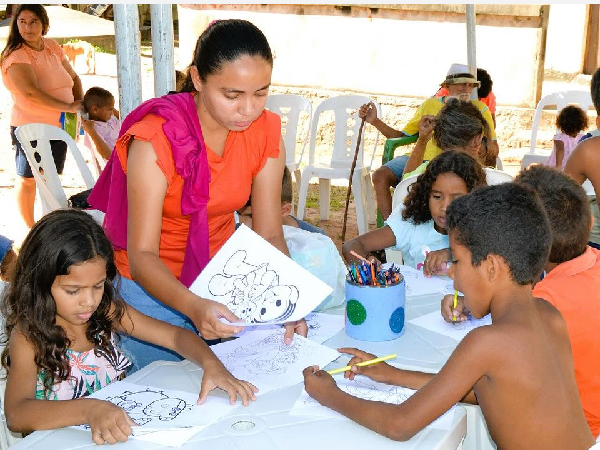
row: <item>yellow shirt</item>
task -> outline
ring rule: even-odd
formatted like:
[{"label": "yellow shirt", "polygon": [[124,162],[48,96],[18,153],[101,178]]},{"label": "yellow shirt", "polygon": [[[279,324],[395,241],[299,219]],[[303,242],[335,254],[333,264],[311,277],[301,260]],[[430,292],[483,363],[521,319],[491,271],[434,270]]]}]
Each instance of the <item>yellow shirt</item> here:
[{"label": "yellow shirt", "polygon": [[[415,114],[402,131],[405,135],[410,136],[418,134],[418,123],[423,115],[431,115],[436,116],[444,106],[443,97],[431,97],[422,103],[415,113]],[[488,107],[482,102],[478,100],[472,100],[472,103],[479,109],[490,128],[492,140],[496,140],[496,133],[495,131],[492,117]],[[432,137],[427,144],[423,159],[428,162],[443,151],[437,146]]]}]

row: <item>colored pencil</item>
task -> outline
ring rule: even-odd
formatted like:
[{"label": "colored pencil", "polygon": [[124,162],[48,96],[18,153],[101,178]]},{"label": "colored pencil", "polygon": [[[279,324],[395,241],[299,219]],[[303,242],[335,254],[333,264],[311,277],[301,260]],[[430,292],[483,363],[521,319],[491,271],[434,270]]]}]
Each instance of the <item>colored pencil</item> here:
[{"label": "colored pencil", "polygon": [[[397,354],[393,354],[385,356],[366,361],[354,364],[361,367],[370,365],[388,360],[396,358]],[[350,370],[352,366],[347,366],[340,368],[327,371],[330,375],[341,373]]]}]

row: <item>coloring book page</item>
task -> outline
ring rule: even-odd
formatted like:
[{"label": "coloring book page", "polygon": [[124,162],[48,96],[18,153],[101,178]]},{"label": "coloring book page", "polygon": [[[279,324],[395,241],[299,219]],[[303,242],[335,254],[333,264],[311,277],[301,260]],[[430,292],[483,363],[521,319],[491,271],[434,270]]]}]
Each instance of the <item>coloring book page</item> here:
[{"label": "coloring book page", "polygon": [[[388,385],[374,381],[364,376],[358,375],[352,380],[343,378],[343,373],[334,377],[339,388],[343,391],[351,395],[365,400],[378,401],[394,404],[398,404],[402,403],[415,393],[415,390],[399,386]],[[314,416],[345,419],[345,416],[333,410],[322,405],[307,394],[304,388],[290,412],[290,415],[307,416],[307,415]],[[451,429],[455,410],[454,406],[429,426],[436,428]]]},{"label": "coloring book page", "polygon": [[468,320],[461,322],[449,323],[445,321],[439,311],[436,311],[411,320],[408,322],[416,325],[447,336],[457,341],[461,341],[470,331],[481,326],[489,325],[492,323],[491,314],[489,314],[480,319],[475,319],[468,315]]},{"label": "coloring book page", "polygon": [[[453,280],[446,276],[438,276],[426,277],[422,271],[406,265],[396,265],[399,269],[405,280],[406,292],[406,296],[411,295],[413,296],[437,293],[445,294],[454,292],[453,287]],[[386,267],[387,265],[382,266]]]},{"label": "coloring book page", "polygon": [[[307,338],[312,341],[322,343],[344,329],[345,325],[345,316],[340,314],[312,313],[305,317],[308,328]],[[283,325],[268,325],[260,327],[261,330],[275,330],[282,329]],[[247,333],[250,333],[257,329],[257,327],[246,327],[235,337],[239,337]]]},{"label": "coloring book page", "polygon": [[281,252],[245,225],[241,225],[211,260],[190,287],[190,290],[201,297],[214,300],[225,305],[238,317],[245,322],[239,325],[277,324],[301,319],[311,312],[332,292],[332,288]]},{"label": "coloring book page", "polygon": [[211,346],[211,349],[233,375],[237,378],[251,382],[259,389],[258,396],[276,389],[294,385],[303,381],[302,370],[308,366],[313,365],[325,366],[340,356],[337,351],[295,334],[292,343],[285,345],[284,340],[284,329],[276,330],[265,330],[261,329],[245,334],[239,338]]},{"label": "coloring book page", "polygon": [[[228,398],[209,396],[206,402],[202,405],[197,405],[198,393],[194,394],[182,391],[166,390],[150,386],[139,385],[122,381],[116,381],[93,393],[89,397],[108,401],[122,408],[140,428],[134,426],[134,435],[145,434],[152,431],[167,430],[210,425],[241,404],[230,405]],[[89,425],[81,425],[74,427],[89,430]]]}]

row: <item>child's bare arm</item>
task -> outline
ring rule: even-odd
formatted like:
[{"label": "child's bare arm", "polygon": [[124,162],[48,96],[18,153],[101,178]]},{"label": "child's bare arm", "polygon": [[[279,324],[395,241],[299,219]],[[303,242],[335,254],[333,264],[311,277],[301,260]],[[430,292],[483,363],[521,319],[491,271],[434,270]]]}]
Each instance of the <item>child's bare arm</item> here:
[{"label": "child's bare arm", "polygon": [[303,372],[305,380],[305,387],[309,395],[324,405],[347,416],[352,420],[393,440],[408,440],[418,432],[458,402],[463,401],[476,400],[471,389],[479,379],[486,374],[490,364],[486,355],[490,352],[485,347],[486,339],[478,339],[474,329],[458,346],[446,364],[437,375],[421,374],[409,371],[397,370],[398,375],[394,377],[395,384],[416,388],[419,384],[424,383],[420,389],[403,403],[396,405],[359,399],[340,390],[330,375],[323,371],[317,371],[315,366],[307,368]]},{"label": "child's bare arm", "polygon": [[208,346],[200,337],[190,330],[175,326],[142,314],[133,307],[127,306],[126,311],[121,321],[122,329],[127,333],[141,340],[170,349],[187,359],[202,367],[204,372],[198,403],[203,403],[211,391],[218,387],[228,392],[231,404],[235,403],[238,394],[244,405],[248,405],[249,400],[256,400],[255,393],[259,390],[250,383],[235,378],[225,367]]},{"label": "child's bare arm", "polygon": [[556,159],[556,167],[560,169],[561,167],[562,169],[562,163],[564,156],[564,142],[560,140],[554,140],[555,153]]},{"label": "child's bare arm", "polygon": [[343,256],[346,262],[360,262],[351,252],[352,251],[362,256],[367,257],[371,252],[387,248],[396,244],[396,239],[394,233],[388,225],[368,232],[344,243],[342,249]]},{"label": "child's bare arm", "polygon": [[87,120],[82,118],[82,125],[85,131],[93,142],[96,148],[96,149],[105,160],[107,160],[111,157],[112,150],[100,136],[95,129],[93,120]]},{"label": "child's bare arm", "polygon": [[131,426],[135,425],[131,419],[121,408],[107,401],[85,398],[74,400],[36,400],[37,367],[34,361],[34,348],[19,331],[15,330],[10,337],[9,348],[11,365],[8,374],[4,403],[4,407],[8,428],[15,432],[27,432],[65,427],[82,424],[89,424],[92,429],[92,439],[98,444],[102,444],[106,441],[112,444],[118,441],[125,441],[132,431]]}]

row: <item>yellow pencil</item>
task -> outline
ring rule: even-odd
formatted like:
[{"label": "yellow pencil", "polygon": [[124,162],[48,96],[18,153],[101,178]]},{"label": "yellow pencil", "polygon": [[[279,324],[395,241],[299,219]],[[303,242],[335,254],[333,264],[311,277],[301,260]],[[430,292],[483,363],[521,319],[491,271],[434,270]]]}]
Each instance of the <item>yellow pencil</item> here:
[{"label": "yellow pencil", "polygon": [[[366,361],[355,364],[357,366],[366,366],[392,359],[396,358],[397,354],[393,354],[385,356]],[[327,371],[330,375],[341,373],[350,370],[352,366],[347,366],[340,368]]]},{"label": "yellow pencil", "polygon": [[458,292],[456,289],[454,292],[453,306],[452,319],[453,323],[454,322],[456,321],[456,317],[454,314],[454,310],[456,310],[457,304],[457,300]]}]

